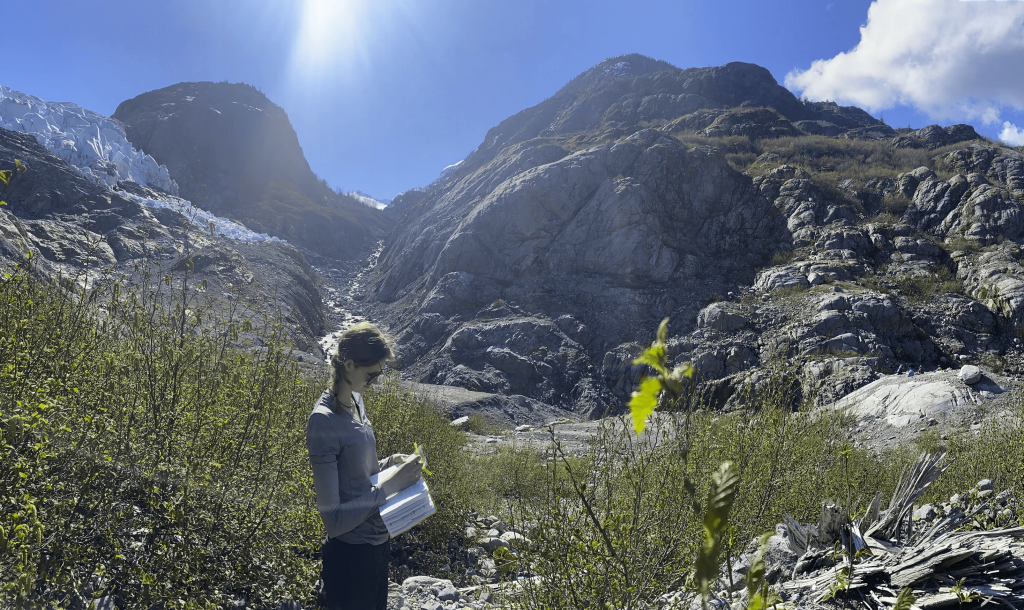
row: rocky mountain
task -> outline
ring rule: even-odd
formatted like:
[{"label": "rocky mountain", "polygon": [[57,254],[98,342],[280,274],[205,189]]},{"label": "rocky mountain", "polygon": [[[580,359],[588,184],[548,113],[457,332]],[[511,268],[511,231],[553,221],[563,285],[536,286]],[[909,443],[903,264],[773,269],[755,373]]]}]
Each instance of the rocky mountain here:
[{"label": "rocky mountain", "polygon": [[179,187],[181,196],[212,212],[235,219],[255,231],[276,236],[332,259],[354,259],[391,229],[389,218],[352,196],[336,193],[311,171],[285,111],[252,86],[241,84],[199,82],[181,83],[139,95],[120,104],[112,117],[124,124],[127,137],[134,147],[152,156],[159,163],[166,166]]},{"label": "rocky mountain", "polygon": [[168,192],[178,189],[165,168],[129,145],[119,124],[72,104],[56,104],[6,89],[0,91],[0,169],[13,169],[17,159],[27,170],[13,176],[3,198],[8,203],[0,209],[0,263],[25,263],[27,254],[43,276],[76,279],[83,284],[104,279],[108,271],[137,283],[147,271],[158,277],[190,268],[194,287],[204,286],[196,297],[235,301],[237,316],[256,320],[280,310],[298,349],[317,351],[315,339],[326,331],[326,313],[320,292],[320,279],[297,247],[216,216]]},{"label": "rocky mountain", "polygon": [[548,99],[501,122],[468,157],[427,189],[403,193],[386,210],[397,222],[360,296],[368,312],[397,332],[406,373],[418,381],[528,398],[590,416],[621,409],[640,374],[630,362],[662,317],[671,317],[674,356],[695,362],[712,401],[723,405],[782,356],[796,363],[806,390],[822,401],[836,399],[887,372],[982,360],[1003,368],[1018,361],[1021,279],[1017,240],[1022,237],[1021,152],[980,139],[969,125],[896,131],[857,108],[798,100],[759,65],[739,63],[683,70],[639,55],[609,59],[580,75]]}]

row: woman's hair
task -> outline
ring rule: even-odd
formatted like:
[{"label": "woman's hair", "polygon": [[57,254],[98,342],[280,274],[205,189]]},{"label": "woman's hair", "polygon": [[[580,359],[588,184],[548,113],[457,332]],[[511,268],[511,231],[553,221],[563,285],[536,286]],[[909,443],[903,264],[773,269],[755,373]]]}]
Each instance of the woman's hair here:
[{"label": "woman's hair", "polygon": [[383,360],[393,359],[393,354],[390,341],[380,330],[377,326],[369,322],[360,322],[347,329],[340,335],[337,347],[331,359],[332,374],[331,381],[331,393],[337,395],[340,383],[346,380],[344,363],[348,360],[353,360],[356,366],[361,367],[371,366]]}]

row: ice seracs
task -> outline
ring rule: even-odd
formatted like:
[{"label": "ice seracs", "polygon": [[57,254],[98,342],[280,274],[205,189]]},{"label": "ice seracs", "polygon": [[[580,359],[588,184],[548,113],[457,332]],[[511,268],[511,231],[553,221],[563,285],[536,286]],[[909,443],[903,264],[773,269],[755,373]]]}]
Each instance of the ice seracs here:
[{"label": "ice seracs", "polygon": [[181,213],[196,226],[231,239],[249,242],[273,241],[284,242],[278,238],[255,232],[234,221],[216,216],[195,206],[189,201],[176,197],[178,186],[171,178],[166,167],[157,163],[153,157],[135,149],[127,139],[122,125],[116,121],[72,103],[48,102],[0,85],[0,127],[33,135],[47,149],[92,182],[115,191],[118,181],[131,181],[147,187],[159,189],[170,195],[163,199],[149,199],[118,189],[120,195],[152,208],[171,208]]},{"label": "ice seracs", "polygon": [[178,187],[170,177],[167,168],[158,164],[151,156],[134,149],[126,137],[123,126],[117,122],[73,103],[48,102],[0,85],[0,127],[33,135],[43,146],[89,180],[113,189],[118,181],[127,180],[177,195]]},{"label": "ice seracs", "polygon": [[216,216],[205,210],[196,207],[187,200],[176,197],[168,197],[164,199],[151,199],[123,191],[119,191],[120,195],[151,208],[168,208],[178,212],[191,221],[192,225],[202,230],[208,230],[215,234],[239,241],[250,242],[257,242],[272,241],[282,243],[287,241],[264,233],[257,233],[234,221],[221,217]]}]

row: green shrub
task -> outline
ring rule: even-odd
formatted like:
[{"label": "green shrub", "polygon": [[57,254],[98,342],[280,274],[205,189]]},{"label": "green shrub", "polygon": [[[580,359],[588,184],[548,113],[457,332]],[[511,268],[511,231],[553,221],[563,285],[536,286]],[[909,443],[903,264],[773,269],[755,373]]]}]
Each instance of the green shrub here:
[{"label": "green shrub", "polygon": [[786,265],[794,260],[795,256],[795,251],[791,249],[785,250],[778,250],[774,252],[768,264],[770,267]]},{"label": "green shrub", "polygon": [[471,470],[482,485],[472,499],[473,506],[483,514],[496,514],[509,510],[509,503],[525,501],[532,505],[540,502],[545,483],[546,471],[543,454],[531,446],[514,445],[510,447],[501,447],[495,453],[474,458],[471,463]]},{"label": "green shrub", "polygon": [[502,427],[497,422],[481,413],[477,412],[470,415],[466,425],[466,431],[482,436],[498,434],[502,431]]},{"label": "green shrub", "polygon": [[901,193],[896,193],[888,194],[883,197],[881,205],[881,213],[890,215],[897,218],[902,216],[910,206],[911,200]]},{"label": "green shrub", "polygon": [[187,607],[223,606],[243,597],[255,605],[275,605],[281,598],[310,599],[319,526],[303,439],[306,410],[320,390],[289,360],[277,320],[269,317],[257,332],[263,349],[241,352],[228,344],[233,333],[202,325],[215,318],[190,298],[188,273],[131,289],[115,279],[83,290],[77,282],[40,282],[22,267],[5,271],[0,287],[0,430],[5,440],[0,475],[0,522],[18,535],[0,551],[0,606],[41,607],[87,596],[85,584],[96,578],[91,595],[112,594],[132,608],[185,599]]},{"label": "green shrub", "polygon": [[960,235],[955,235],[947,238],[941,245],[945,250],[951,253],[957,251],[969,253],[979,252],[983,246],[976,240],[968,239]]},{"label": "green shrub", "polygon": [[887,461],[848,444],[849,417],[837,410],[808,411],[810,398],[800,400],[785,370],[777,371],[767,380],[742,392],[743,411],[720,415],[690,402],[690,410],[659,415],[637,436],[628,417],[604,421],[582,468],[560,462],[565,454],[553,443],[543,464],[542,493],[513,499],[509,512],[530,527],[527,534],[537,545],[523,553],[523,562],[542,579],[528,586],[515,603],[524,608],[637,607],[641,601],[652,605],[658,596],[693,582],[693,568],[703,535],[701,516],[711,476],[723,462],[733,462],[739,473],[739,488],[722,544],[725,553],[737,555],[751,538],[772,529],[785,513],[807,522],[817,517],[823,498],[846,498],[852,491],[866,499],[878,491],[892,493],[902,461]]},{"label": "green shrub", "polygon": [[926,276],[901,275],[896,281],[898,287],[910,303],[916,304],[925,302],[931,298],[934,294],[951,292],[963,294],[963,286],[959,279],[944,265],[939,265],[934,274]]},{"label": "green shrub", "polygon": [[371,386],[365,397],[367,414],[373,425],[379,454],[382,458],[396,453],[411,454],[415,443],[425,453],[430,474],[425,478],[438,511],[404,536],[412,536],[445,553],[450,539],[460,536],[471,501],[474,483],[467,470],[468,463],[465,448],[467,437],[462,431],[452,426],[442,411],[434,404],[401,387],[396,374],[382,376],[376,386]]}]

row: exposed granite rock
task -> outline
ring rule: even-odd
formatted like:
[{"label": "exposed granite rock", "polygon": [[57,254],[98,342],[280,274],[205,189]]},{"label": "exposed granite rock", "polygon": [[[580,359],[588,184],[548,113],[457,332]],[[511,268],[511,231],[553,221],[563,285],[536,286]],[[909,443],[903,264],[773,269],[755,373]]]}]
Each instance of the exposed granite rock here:
[{"label": "exposed granite rock", "polygon": [[734,110],[723,112],[707,127],[701,131],[707,137],[742,136],[754,139],[771,138],[802,135],[800,130],[774,110],[763,108],[746,109],[742,108]]},{"label": "exposed granite rock", "polygon": [[965,124],[957,124],[945,127],[937,125],[932,125],[897,136],[892,141],[892,147],[897,148],[922,148],[933,149],[961,142],[981,139],[973,127]]},{"label": "exposed granite rock", "polygon": [[710,305],[701,311],[698,317],[697,324],[699,328],[708,328],[719,331],[732,331],[742,328],[750,322],[744,316],[728,312],[723,306],[716,303]]},{"label": "exposed granite rock", "polygon": [[[379,305],[383,318],[398,325],[414,374],[424,382],[465,384],[472,389],[518,393],[554,404],[577,404],[580,397],[588,397],[587,413],[604,412],[605,406],[595,366],[611,348],[649,332],[666,313],[685,319],[699,312],[698,292],[725,291],[729,281],[751,281],[750,271],[789,239],[776,210],[714,151],[687,148],[656,130],[646,128],[624,139],[568,155],[549,145],[516,148],[473,175],[450,181],[415,205],[424,211],[416,216],[410,208],[381,254],[368,300]],[[579,359],[579,366],[562,363],[563,353]],[[510,322],[478,322],[474,318],[503,318]],[[539,347],[548,350],[545,359],[530,354]],[[410,322],[408,311],[420,312]]]},{"label": "exposed granite rock", "polygon": [[1023,254],[1019,245],[1007,241],[990,247],[985,251],[975,255],[960,253],[958,275],[968,293],[990,311],[997,313],[1002,321],[1009,324],[1012,329],[1017,330],[1024,322],[1021,311],[1024,306],[1024,266],[1021,262]]}]

